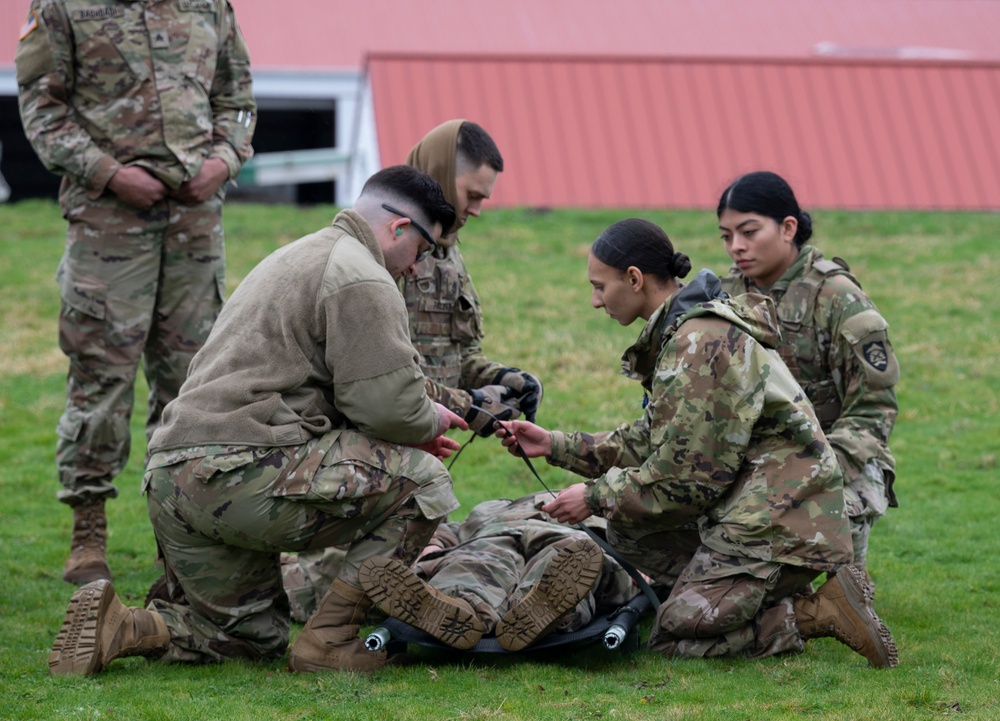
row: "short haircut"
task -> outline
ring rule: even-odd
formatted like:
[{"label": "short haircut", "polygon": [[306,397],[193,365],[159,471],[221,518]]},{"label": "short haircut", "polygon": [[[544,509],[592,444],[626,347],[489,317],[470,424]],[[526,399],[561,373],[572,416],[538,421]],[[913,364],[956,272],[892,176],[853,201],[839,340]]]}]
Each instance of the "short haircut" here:
[{"label": "short haircut", "polygon": [[801,209],[791,187],[781,176],[769,171],[757,171],[742,175],[734,180],[722,194],[717,209],[717,218],[727,209],[743,213],[752,213],[773,219],[780,225],[787,216],[797,219],[798,226],[794,242],[800,249],[813,235],[812,219],[810,214]]},{"label": "short haircut", "polygon": [[429,175],[415,168],[404,165],[398,165],[385,168],[375,173],[366,181],[360,195],[375,194],[407,202],[419,210],[430,224],[439,223],[445,232],[455,223],[456,215],[454,207],[447,201],[439,183]]},{"label": "short haircut", "polygon": [[490,135],[479,124],[469,121],[464,121],[461,125],[458,133],[456,166],[464,164],[466,169],[477,170],[484,164],[488,165],[498,173],[503,171],[504,163],[499,150]]},{"label": "short haircut", "polygon": [[676,252],[669,238],[660,226],[645,219],[630,218],[615,223],[607,228],[592,244],[591,251],[600,262],[624,272],[632,266],[647,274],[666,280],[685,277],[691,271],[691,262],[686,254]]}]

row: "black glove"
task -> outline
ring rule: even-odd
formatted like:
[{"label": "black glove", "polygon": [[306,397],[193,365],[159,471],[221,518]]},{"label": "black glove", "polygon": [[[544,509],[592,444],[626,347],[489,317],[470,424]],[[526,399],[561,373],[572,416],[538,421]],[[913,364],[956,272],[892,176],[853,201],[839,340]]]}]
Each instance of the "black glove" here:
[{"label": "black glove", "polygon": [[510,367],[501,369],[494,377],[491,383],[505,386],[513,392],[512,399],[516,399],[516,403],[528,421],[535,422],[536,415],[543,396],[543,388],[541,382],[534,376],[517,368]]},{"label": "black glove", "polygon": [[472,397],[473,404],[463,419],[468,423],[471,430],[484,437],[491,436],[494,431],[493,424],[496,419],[504,421],[518,417],[520,413],[517,407],[505,402],[514,400],[514,393],[509,387],[502,385],[488,385],[477,389],[468,391]]}]

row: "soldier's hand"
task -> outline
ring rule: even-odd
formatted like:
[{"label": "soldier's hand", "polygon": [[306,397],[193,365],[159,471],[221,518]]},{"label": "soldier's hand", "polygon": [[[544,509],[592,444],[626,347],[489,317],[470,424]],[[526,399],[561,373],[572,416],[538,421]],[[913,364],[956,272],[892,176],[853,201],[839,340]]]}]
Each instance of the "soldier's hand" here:
[{"label": "soldier's hand", "polygon": [[529,458],[544,457],[551,455],[552,449],[552,437],[549,431],[528,421],[516,420],[502,423],[500,428],[496,430],[496,436],[502,439],[502,443],[512,455],[524,455]]},{"label": "soldier's hand", "polygon": [[494,424],[496,420],[504,421],[518,417],[520,413],[517,407],[508,403],[513,398],[513,391],[505,385],[488,385],[480,388],[468,391],[472,397],[473,404],[465,416],[469,429],[484,437],[492,435],[494,431]]},{"label": "soldier's hand", "polygon": [[119,169],[108,182],[107,187],[112,192],[123,202],[131,206],[142,209],[148,209],[167,196],[168,189],[162,182],[140,166],[127,166]]},{"label": "soldier's hand", "polygon": [[513,399],[516,400],[516,404],[528,421],[534,422],[543,396],[543,387],[538,378],[531,374],[516,368],[508,367],[500,370],[494,377],[492,382],[510,388],[513,392]]},{"label": "soldier's hand", "polygon": [[221,185],[229,179],[229,173],[228,166],[219,158],[212,157],[205,160],[197,175],[192,179],[182,184],[180,188],[175,192],[174,196],[177,200],[186,205],[199,205],[212,197]]},{"label": "soldier's hand", "polygon": [[439,418],[438,433],[439,437],[452,428],[458,428],[462,430],[468,430],[469,427],[465,420],[454,412],[440,403],[435,403],[438,413]]},{"label": "soldier's hand", "polygon": [[553,501],[543,506],[542,510],[561,523],[572,524],[579,523],[594,514],[585,501],[586,487],[585,483],[577,483],[561,491]]},{"label": "soldier's hand", "polygon": [[447,436],[441,435],[429,441],[413,447],[431,454],[441,460],[448,458],[461,447],[461,444]]}]

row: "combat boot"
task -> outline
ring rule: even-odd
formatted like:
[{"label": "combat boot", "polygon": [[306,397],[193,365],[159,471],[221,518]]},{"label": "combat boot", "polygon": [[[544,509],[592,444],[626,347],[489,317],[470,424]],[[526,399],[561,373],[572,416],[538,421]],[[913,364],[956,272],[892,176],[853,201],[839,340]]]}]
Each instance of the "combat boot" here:
[{"label": "combat boot", "polygon": [[830,578],[816,591],[808,595],[794,598],[793,606],[797,628],[803,639],[826,637],[834,637],[865,657],[871,666],[880,668],[897,666],[898,660],[897,650],[889,630],[874,611],[864,575],[856,566],[846,565]]},{"label": "combat boot", "polygon": [[485,629],[470,604],[461,599],[451,597],[428,585],[402,562],[381,556],[375,556],[364,561],[359,568],[359,576],[362,587],[380,610],[390,617],[395,618],[423,631],[444,643],[459,650],[466,650],[478,644]]},{"label": "combat boot", "polygon": [[111,574],[106,559],[107,523],[103,498],[84,502],[73,507],[73,531],[71,545],[71,554],[64,567],[63,577],[65,581],[76,584],[83,584],[98,580],[111,580]]},{"label": "combat boot", "polygon": [[50,671],[53,675],[90,675],[98,673],[113,659],[132,656],[160,657],[169,649],[170,635],[164,619],[159,613],[139,608],[130,608],[121,603],[109,581],[101,579],[83,586],[74,593],[69,603],[64,620],[48,659]]},{"label": "combat boot", "polygon": [[603,554],[599,546],[591,539],[581,538],[572,541],[559,550],[548,562],[537,584],[517,603],[506,612],[496,626],[496,636],[499,643],[504,649],[514,652],[519,651],[551,632],[565,614],[574,608],[594,586],[599,578],[603,563]]},{"label": "combat boot", "polygon": [[374,671],[389,662],[385,651],[368,651],[359,635],[360,625],[371,605],[371,600],[366,597],[363,591],[354,588],[337,578],[319,603],[317,609],[309,619],[293,645],[289,658],[289,670],[296,672],[312,672],[332,670],[363,671]]}]

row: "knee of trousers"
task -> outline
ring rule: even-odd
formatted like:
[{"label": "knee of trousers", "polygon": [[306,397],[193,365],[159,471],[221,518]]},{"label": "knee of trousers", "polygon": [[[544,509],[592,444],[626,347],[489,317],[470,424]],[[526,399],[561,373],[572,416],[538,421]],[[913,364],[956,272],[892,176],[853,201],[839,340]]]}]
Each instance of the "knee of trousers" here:
[{"label": "knee of trousers", "polygon": [[676,638],[687,638],[691,639],[715,637],[742,628],[754,618],[759,611],[760,604],[751,598],[723,598],[713,602],[695,591],[689,590],[673,596],[661,605],[657,613],[654,626],[657,631]]},{"label": "knee of trousers", "polygon": [[451,476],[441,461],[432,455],[416,449],[408,449],[404,456],[401,472],[418,486],[412,493],[418,515],[429,520],[437,520],[458,509],[460,504],[454,492]]}]

